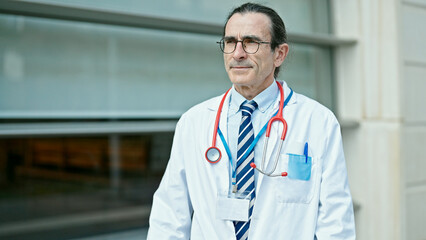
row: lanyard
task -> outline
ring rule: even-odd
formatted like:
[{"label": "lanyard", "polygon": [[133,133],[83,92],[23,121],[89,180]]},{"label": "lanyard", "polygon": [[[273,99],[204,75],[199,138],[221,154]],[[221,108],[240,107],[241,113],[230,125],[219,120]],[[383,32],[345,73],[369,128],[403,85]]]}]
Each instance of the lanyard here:
[{"label": "lanyard", "polygon": [[[232,171],[232,185],[236,185],[236,172],[233,161],[230,149],[224,137],[222,132],[218,126],[218,133],[223,144],[229,159],[230,167]],[[268,121],[257,135],[254,140],[245,153],[242,158],[242,160],[246,159],[259,140],[266,130],[269,121]],[[291,98],[293,94],[293,90],[290,88],[291,91],[289,95],[284,102],[283,107],[284,109],[287,104]],[[278,109],[274,114],[275,116],[278,112]]]}]

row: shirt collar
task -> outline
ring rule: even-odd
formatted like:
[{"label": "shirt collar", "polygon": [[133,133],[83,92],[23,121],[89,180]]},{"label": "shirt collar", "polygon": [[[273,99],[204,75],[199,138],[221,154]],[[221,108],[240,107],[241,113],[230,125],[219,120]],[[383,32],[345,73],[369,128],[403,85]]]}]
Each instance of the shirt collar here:
[{"label": "shirt collar", "polygon": [[[278,87],[275,82],[274,80],[273,83],[267,88],[256,96],[255,96],[253,100],[258,104],[258,108],[262,113],[266,111],[270,106],[272,106],[276,99],[279,93],[279,91]],[[241,94],[237,92],[234,86],[232,86],[230,97],[230,104],[229,109],[230,113],[234,114],[238,112],[242,103],[247,100],[241,95]]]}]

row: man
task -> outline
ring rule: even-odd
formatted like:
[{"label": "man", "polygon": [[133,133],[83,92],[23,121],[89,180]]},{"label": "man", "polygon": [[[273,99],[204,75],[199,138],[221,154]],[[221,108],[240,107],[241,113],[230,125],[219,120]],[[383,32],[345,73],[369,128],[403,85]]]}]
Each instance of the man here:
[{"label": "man", "polygon": [[[225,68],[233,85],[229,92],[223,96],[211,99],[192,108],[182,116],[177,125],[170,160],[160,185],[154,196],[148,239],[269,239],[308,240],[355,239],[353,208],[347,181],[347,176],[339,125],[333,114],[317,102],[295,93],[283,82],[274,81],[289,49],[284,24],[275,11],[262,5],[247,3],[233,10],[229,16],[225,26],[223,39],[219,43],[224,55]],[[269,120],[278,115],[281,107],[285,121],[273,121],[267,139],[264,132]],[[286,132],[285,123],[289,126]]]}]

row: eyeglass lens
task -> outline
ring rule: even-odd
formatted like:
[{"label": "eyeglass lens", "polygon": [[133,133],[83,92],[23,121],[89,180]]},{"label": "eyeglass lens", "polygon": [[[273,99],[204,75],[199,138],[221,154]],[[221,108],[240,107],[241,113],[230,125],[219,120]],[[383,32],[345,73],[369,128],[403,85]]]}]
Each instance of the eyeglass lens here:
[{"label": "eyeglass lens", "polygon": [[260,44],[252,39],[247,38],[242,40],[230,39],[222,39],[220,43],[221,47],[221,50],[225,53],[231,53],[235,51],[236,47],[238,42],[242,42],[242,46],[244,51],[247,53],[252,54],[257,52]]}]

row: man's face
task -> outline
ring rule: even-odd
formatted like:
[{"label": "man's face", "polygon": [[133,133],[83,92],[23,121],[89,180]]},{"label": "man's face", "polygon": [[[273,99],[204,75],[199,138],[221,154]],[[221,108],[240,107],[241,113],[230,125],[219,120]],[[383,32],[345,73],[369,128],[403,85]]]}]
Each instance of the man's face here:
[{"label": "man's face", "polygon": [[[235,51],[229,54],[224,54],[224,61],[226,70],[231,81],[238,92],[243,93],[239,90],[247,89],[256,90],[257,94],[264,90],[273,82],[274,76],[273,76],[276,65],[274,58],[274,51],[271,50],[270,44],[260,44],[258,51],[253,54],[247,54],[244,50],[241,42],[238,42]],[[271,35],[270,33],[271,25],[269,17],[261,13],[249,13],[241,14],[237,13],[230,18],[225,29],[225,38],[234,38],[238,40],[241,40],[248,37],[267,42],[271,42]]]}]

